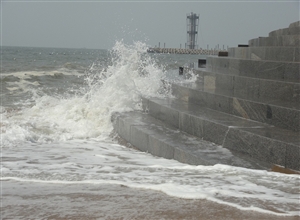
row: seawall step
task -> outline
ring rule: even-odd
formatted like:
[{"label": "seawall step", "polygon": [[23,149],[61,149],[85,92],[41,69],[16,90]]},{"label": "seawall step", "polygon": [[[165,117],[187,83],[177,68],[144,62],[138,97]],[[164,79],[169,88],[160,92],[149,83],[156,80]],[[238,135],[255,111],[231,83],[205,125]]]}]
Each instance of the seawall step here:
[{"label": "seawall step", "polygon": [[300,35],[300,27],[298,26],[290,26],[292,27],[284,28],[272,31],[269,33],[269,37],[281,36],[286,35]]},{"label": "seawall step", "polygon": [[151,116],[162,121],[167,124],[184,132],[233,150],[254,159],[283,166],[287,168],[298,170],[300,169],[300,139],[299,132],[294,132],[267,125],[267,124],[245,119],[228,114],[220,112],[191,103],[174,99],[151,99],[143,98],[143,107]]},{"label": "seawall step", "polygon": [[272,103],[277,103],[281,106],[286,107],[295,108],[300,110],[300,83],[278,81],[272,80],[252,78],[228,74],[216,73],[204,69],[202,70],[193,71],[198,75],[198,85],[203,84],[203,89],[212,90],[218,93],[235,97],[259,102]]},{"label": "seawall step", "polygon": [[249,42],[248,43],[250,47],[263,47],[261,46],[267,47],[271,46],[290,47],[299,47],[300,43],[300,35],[281,35],[283,36],[269,37],[261,37],[249,40]]},{"label": "seawall step", "polygon": [[291,23],[289,26],[289,28],[298,27],[300,27],[300,21],[298,21]]},{"label": "seawall step", "polygon": [[140,112],[130,112],[128,113],[119,113],[114,116],[114,128],[120,136],[135,147],[144,152],[148,152],[153,155],[170,159],[174,159],[180,162],[195,165],[209,165],[222,164],[257,169],[271,169],[271,164],[258,161],[247,157],[237,152],[231,151],[220,146],[185,133],[154,118],[147,114]]},{"label": "seawall step", "polygon": [[228,57],[240,58],[240,59],[261,60],[271,60],[275,61],[296,62],[300,63],[300,58],[299,56],[300,52],[300,48],[298,47],[238,47],[234,48],[229,48],[228,51]]},{"label": "seawall step", "polygon": [[229,114],[248,119],[269,124],[275,126],[293,131],[300,131],[300,116],[299,103],[281,102],[272,101],[263,103],[261,102],[257,102],[232,96],[232,90],[216,90],[209,87],[205,87],[206,84],[195,82],[197,83],[172,83],[172,92],[174,96],[181,100],[197,104],[201,106]]},{"label": "seawall step", "polygon": [[242,59],[223,57],[218,57],[210,56],[206,58],[206,69],[210,71],[218,73],[235,75],[256,78],[276,80],[291,82],[300,82],[300,63],[294,62],[269,61]]}]

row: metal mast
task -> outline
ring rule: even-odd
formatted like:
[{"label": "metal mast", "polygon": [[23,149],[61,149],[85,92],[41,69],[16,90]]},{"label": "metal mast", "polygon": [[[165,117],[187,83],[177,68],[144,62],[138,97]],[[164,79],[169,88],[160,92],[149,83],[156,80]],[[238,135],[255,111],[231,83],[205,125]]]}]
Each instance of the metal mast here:
[{"label": "metal mast", "polygon": [[187,43],[186,45],[187,49],[196,49],[197,47],[197,37],[198,31],[199,15],[195,14],[192,11],[191,13],[187,15]]}]

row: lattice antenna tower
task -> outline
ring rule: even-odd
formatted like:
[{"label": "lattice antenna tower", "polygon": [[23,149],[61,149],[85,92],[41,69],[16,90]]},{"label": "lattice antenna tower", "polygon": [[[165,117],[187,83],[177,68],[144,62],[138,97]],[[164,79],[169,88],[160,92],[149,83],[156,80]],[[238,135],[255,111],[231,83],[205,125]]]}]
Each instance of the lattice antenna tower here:
[{"label": "lattice antenna tower", "polygon": [[187,26],[187,41],[186,48],[189,49],[197,49],[198,46],[197,43],[198,26],[199,22],[199,15],[196,14],[192,12],[189,14],[187,14],[187,20],[186,18]]}]

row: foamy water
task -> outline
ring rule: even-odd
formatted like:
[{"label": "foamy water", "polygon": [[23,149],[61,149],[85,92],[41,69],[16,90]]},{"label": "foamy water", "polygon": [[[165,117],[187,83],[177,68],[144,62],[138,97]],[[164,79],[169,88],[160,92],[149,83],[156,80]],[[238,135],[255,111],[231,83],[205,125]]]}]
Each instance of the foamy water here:
[{"label": "foamy water", "polygon": [[[167,71],[165,66],[158,64],[157,59],[146,53],[146,45],[139,42],[133,45],[126,45],[121,42],[117,42],[110,56],[100,57],[99,62],[94,62],[82,73],[82,67],[78,68],[72,64],[54,67],[50,70],[27,70],[1,74],[2,85],[1,132],[2,159],[1,164],[1,180],[10,180],[22,182],[31,182],[48,183],[61,185],[68,184],[116,184],[136,188],[160,191],[170,196],[188,199],[204,199],[232,206],[242,210],[250,210],[277,215],[299,215],[299,185],[300,179],[298,175],[289,175],[222,165],[208,166],[193,166],[180,163],[176,161],[160,158],[119,145],[110,136],[112,131],[111,116],[114,112],[121,112],[141,109],[141,96],[162,97],[170,96],[169,85],[162,81],[170,79],[170,74],[177,69]],[[50,54],[47,58],[49,63],[54,54]],[[183,80],[174,76],[171,80]],[[193,76],[190,80],[196,80]]]},{"label": "foamy water", "polygon": [[58,184],[116,184],[136,188],[156,190],[163,192],[170,196],[188,199],[204,199],[232,206],[242,210],[252,210],[265,213],[280,215],[299,215],[299,183],[300,179],[298,175],[287,175],[278,173],[234,167],[225,165],[205,166],[195,166],[183,164],[176,161],[160,158],[113,143],[94,140],[87,141],[70,141],[62,143],[40,144],[23,144],[22,149],[14,150],[8,150],[4,148],[4,154],[2,160],[2,180],[9,180]]}]

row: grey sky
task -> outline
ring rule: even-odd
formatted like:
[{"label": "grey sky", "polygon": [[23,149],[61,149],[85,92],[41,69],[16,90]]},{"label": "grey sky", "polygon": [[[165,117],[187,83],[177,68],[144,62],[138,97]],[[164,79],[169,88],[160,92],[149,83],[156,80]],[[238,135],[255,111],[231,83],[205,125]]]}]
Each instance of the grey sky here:
[{"label": "grey sky", "polygon": [[116,40],[124,39],[124,42],[130,44],[134,41],[141,41],[155,47],[159,41],[162,48],[165,42],[167,47],[179,48],[181,43],[183,48],[186,41],[186,14],[192,12],[200,14],[198,42],[199,47],[206,48],[208,43],[210,49],[218,44],[222,47],[233,47],[239,44],[247,44],[249,39],[261,36],[267,36],[270,31],[287,27],[290,23],[299,20],[299,1],[189,1],[61,1],[25,1],[1,0],[1,45],[8,46],[64,47],[69,48],[90,48],[111,49]]}]

